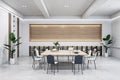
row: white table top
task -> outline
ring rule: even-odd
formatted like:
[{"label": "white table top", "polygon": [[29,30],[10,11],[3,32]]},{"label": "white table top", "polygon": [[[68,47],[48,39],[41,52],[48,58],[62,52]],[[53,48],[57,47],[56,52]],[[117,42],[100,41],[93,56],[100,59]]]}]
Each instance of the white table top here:
[{"label": "white table top", "polygon": [[[48,50],[42,53],[40,54],[44,56],[50,55],[57,56],[70,56],[81,55],[86,56],[88,54],[82,51],[77,51],[73,52],[75,51],[64,50],[54,51]],[[75,52],[78,52],[76,55]]]}]

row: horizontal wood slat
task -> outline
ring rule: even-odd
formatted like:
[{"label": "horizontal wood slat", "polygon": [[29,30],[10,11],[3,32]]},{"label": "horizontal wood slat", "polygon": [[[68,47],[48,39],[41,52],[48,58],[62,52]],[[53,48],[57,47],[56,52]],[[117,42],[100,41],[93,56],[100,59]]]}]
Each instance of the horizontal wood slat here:
[{"label": "horizontal wood slat", "polygon": [[101,41],[101,38],[102,34],[101,36],[102,25],[100,24],[86,24],[82,25],[84,24],[72,25],[47,25],[35,24],[31,24],[30,27],[30,41]]}]

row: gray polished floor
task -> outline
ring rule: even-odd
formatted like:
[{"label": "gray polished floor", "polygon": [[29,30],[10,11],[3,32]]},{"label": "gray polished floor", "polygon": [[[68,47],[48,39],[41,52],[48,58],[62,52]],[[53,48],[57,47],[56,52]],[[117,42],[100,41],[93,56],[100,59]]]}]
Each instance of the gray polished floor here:
[{"label": "gray polished floor", "polygon": [[68,70],[59,70],[59,72],[57,72],[54,76],[54,74],[50,72],[49,74],[46,74],[46,70],[42,69],[39,69],[33,70],[31,66],[32,64],[32,58],[30,57],[22,57],[18,59],[17,64],[13,65],[5,64],[1,66],[0,67],[0,80],[120,80],[120,60],[118,59],[117,59],[110,57],[109,58],[99,57],[97,59],[97,68],[95,71],[93,64],[90,64],[90,68],[84,70],[84,74],[83,75],[79,72],[78,74],[77,70],[75,76],[70,69]]}]

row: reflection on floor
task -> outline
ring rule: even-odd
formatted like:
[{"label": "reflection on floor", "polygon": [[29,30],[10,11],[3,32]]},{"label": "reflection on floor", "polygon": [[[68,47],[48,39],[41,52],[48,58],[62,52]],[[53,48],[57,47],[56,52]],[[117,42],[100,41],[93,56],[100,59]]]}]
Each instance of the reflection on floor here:
[{"label": "reflection on floor", "polygon": [[17,62],[18,62],[17,64],[13,65],[3,64],[5,65],[0,66],[0,80],[120,80],[120,61],[119,59],[111,58],[113,57],[106,58],[102,57],[98,57],[96,62],[97,64],[97,69],[95,70],[93,65],[91,64],[90,68],[84,70],[84,74],[83,75],[79,72],[78,74],[77,70],[75,76],[70,69],[64,70],[66,69],[62,70],[58,70],[60,71],[58,72],[54,75],[53,73],[46,74],[46,70],[41,69],[33,70],[31,64],[32,66],[32,58],[30,57],[22,57],[20,58],[19,58]]}]

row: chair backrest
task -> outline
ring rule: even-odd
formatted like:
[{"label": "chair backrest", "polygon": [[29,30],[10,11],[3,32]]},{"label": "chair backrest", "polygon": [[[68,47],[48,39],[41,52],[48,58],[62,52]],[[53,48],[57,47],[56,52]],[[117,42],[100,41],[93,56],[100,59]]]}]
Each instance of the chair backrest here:
[{"label": "chair backrest", "polygon": [[33,52],[31,55],[33,60],[35,60],[35,54]]},{"label": "chair backrest", "polygon": [[69,47],[68,50],[69,51],[72,53],[74,49],[73,47]]},{"label": "chair backrest", "polygon": [[47,63],[50,64],[54,64],[54,56],[50,55],[48,55],[47,58]]},{"label": "chair backrest", "polygon": [[86,48],[84,46],[83,49],[84,53],[86,50]]},{"label": "chair backrest", "polygon": [[40,56],[39,53],[38,49],[36,47],[35,49],[35,53],[38,58]]},{"label": "chair backrest", "polygon": [[91,56],[92,52],[92,50],[89,50],[88,52],[88,56]]},{"label": "chair backrest", "polygon": [[95,61],[97,57],[97,52],[93,52],[93,53],[92,57]]},{"label": "chair backrest", "polygon": [[83,62],[83,56],[79,55],[78,55],[76,56],[75,57],[75,64],[82,64]]}]

